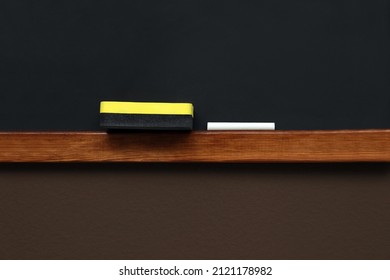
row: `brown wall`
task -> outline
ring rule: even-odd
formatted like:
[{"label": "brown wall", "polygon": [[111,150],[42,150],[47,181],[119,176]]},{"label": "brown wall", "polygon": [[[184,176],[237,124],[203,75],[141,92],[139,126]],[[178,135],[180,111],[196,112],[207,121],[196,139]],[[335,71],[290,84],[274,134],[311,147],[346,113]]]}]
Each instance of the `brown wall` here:
[{"label": "brown wall", "polygon": [[1,164],[0,169],[0,259],[390,259],[390,164],[277,164],[273,165],[255,164],[49,164],[9,165]]}]

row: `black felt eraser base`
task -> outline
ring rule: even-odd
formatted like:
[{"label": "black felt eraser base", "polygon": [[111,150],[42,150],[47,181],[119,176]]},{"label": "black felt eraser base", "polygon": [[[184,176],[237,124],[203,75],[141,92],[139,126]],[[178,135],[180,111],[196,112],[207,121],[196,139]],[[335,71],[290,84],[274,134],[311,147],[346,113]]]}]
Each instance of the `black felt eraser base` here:
[{"label": "black felt eraser base", "polygon": [[100,126],[103,128],[112,130],[119,129],[152,130],[192,130],[193,126],[193,117],[190,115],[167,115],[145,114],[122,114],[100,113]]}]

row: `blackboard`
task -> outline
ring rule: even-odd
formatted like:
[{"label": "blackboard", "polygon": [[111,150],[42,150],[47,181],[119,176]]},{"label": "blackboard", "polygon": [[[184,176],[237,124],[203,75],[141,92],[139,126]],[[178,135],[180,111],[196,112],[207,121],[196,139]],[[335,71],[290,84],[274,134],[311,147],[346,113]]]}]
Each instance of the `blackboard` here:
[{"label": "blackboard", "polygon": [[4,0],[0,5],[0,93],[1,97],[0,130],[99,130],[99,100],[192,102],[195,106],[195,130],[204,130],[208,121],[274,121],[278,129],[345,129],[390,128],[390,105],[389,58],[390,40],[389,1],[377,0],[328,0],[202,1],[198,0],[180,1],[41,1],[37,2]]}]

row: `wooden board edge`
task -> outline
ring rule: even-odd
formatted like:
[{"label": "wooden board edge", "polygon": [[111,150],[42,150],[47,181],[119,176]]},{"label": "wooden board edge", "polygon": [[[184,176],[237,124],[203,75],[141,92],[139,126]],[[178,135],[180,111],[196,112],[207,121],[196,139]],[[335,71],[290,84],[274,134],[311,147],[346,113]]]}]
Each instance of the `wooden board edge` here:
[{"label": "wooden board edge", "polygon": [[310,131],[306,130],[298,131],[222,131],[214,132],[206,131],[184,132],[141,132],[119,133],[91,132],[0,132],[0,162],[138,162],[242,162],[255,163],[290,162],[295,163],[306,162],[390,162],[390,130],[373,130],[320,130]]}]

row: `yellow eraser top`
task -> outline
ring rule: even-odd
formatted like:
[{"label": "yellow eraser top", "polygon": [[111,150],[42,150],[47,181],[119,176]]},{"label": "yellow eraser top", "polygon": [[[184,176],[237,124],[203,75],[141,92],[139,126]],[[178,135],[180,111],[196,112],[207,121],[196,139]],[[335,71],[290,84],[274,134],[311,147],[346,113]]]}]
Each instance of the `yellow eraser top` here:
[{"label": "yellow eraser top", "polygon": [[107,101],[102,101],[100,104],[100,113],[123,114],[145,114],[168,115],[191,115],[193,118],[194,112],[193,105],[190,103],[176,103],[154,102],[129,102]]}]

